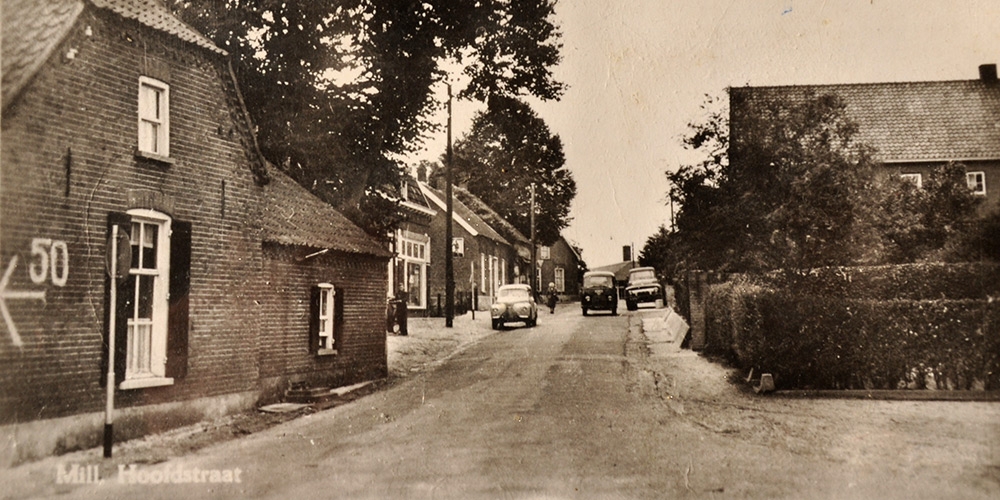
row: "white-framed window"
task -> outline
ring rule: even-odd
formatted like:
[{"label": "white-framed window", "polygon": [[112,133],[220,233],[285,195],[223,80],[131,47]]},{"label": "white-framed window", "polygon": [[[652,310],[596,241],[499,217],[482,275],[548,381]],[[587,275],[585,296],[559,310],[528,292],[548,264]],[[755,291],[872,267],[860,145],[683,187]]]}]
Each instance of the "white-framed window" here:
[{"label": "white-framed window", "polygon": [[401,288],[407,293],[408,308],[415,309],[425,309],[427,305],[426,287],[427,281],[427,270],[430,259],[429,247],[430,239],[424,235],[400,232],[397,238],[397,252],[400,260],[403,283]]},{"label": "white-framed window", "polygon": [[166,377],[167,349],[171,218],[153,210],[138,209],[127,212],[131,219],[131,260],[127,292],[129,296],[120,298],[128,303],[126,361],[124,381],[120,385],[121,390],[172,384],[174,379]]},{"label": "white-framed window", "polygon": [[321,283],[317,285],[319,289],[319,300],[318,307],[316,312],[318,316],[317,320],[318,324],[317,334],[319,338],[318,347],[321,355],[336,348],[334,331],[335,327],[335,311],[336,291],[334,285],[329,283]]},{"label": "white-framed window", "polygon": [[976,195],[986,195],[986,187],[985,172],[981,171],[976,171],[974,172],[967,172],[967,182],[970,190]]},{"label": "white-framed window", "polygon": [[565,292],[565,269],[557,266],[554,270],[554,281],[556,289],[560,294]]},{"label": "white-framed window", "polygon": [[454,237],[452,241],[452,248],[453,256],[458,257],[463,257],[465,253],[464,237]]},{"label": "white-framed window", "polygon": [[546,246],[543,246],[539,247],[539,258],[542,260],[546,260],[550,259],[550,247]]},{"label": "white-framed window", "polygon": [[138,150],[143,153],[164,157],[169,157],[169,139],[170,135],[169,112],[169,86],[162,82],[146,77],[140,77],[139,82],[138,107]]},{"label": "white-framed window", "polygon": [[905,173],[900,175],[901,179],[913,183],[918,189],[922,188],[922,175],[919,173]]}]

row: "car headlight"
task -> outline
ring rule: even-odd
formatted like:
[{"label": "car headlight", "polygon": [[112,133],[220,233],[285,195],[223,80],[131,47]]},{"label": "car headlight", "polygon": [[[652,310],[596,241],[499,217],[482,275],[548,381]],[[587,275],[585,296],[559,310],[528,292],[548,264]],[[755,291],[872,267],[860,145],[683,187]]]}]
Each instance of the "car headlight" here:
[{"label": "car headlight", "polygon": [[515,308],[516,313],[519,315],[526,315],[528,314],[530,310],[530,306],[527,304],[518,304]]},{"label": "car headlight", "polygon": [[584,298],[587,302],[591,301],[591,297],[590,295],[586,295]]},{"label": "car headlight", "polygon": [[491,315],[493,316],[497,316],[502,315],[506,308],[507,307],[503,304],[495,304],[491,306]]}]

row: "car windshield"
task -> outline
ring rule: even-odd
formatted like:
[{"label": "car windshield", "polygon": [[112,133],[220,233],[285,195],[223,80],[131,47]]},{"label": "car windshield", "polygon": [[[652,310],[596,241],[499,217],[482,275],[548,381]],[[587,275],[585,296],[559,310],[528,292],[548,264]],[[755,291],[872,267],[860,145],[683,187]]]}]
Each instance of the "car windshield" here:
[{"label": "car windshield", "polygon": [[612,278],[609,276],[584,276],[584,288],[605,287],[612,287]]},{"label": "car windshield", "polygon": [[651,280],[655,280],[656,278],[654,270],[644,270],[640,271],[632,272],[629,277],[630,281]]},{"label": "car windshield", "polygon": [[507,289],[500,289],[498,292],[498,298],[513,299],[520,299],[527,300],[530,298],[529,291],[524,288],[511,288]]}]

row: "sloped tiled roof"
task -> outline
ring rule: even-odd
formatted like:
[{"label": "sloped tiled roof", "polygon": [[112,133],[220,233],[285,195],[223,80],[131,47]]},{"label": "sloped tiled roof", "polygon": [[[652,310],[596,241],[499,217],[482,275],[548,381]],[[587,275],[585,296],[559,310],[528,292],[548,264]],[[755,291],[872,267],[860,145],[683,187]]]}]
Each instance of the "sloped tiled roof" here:
[{"label": "sloped tiled roof", "polygon": [[[500,243],[510,245],[510,243],[477,214],[467,206],[459,199],[456,196],[453,200],[453,213],[455,217],[459,217],[477,231],[482,236]],[[419,182],[420,188],[426,192],[432,194],[429,198],[443,210],[446,208],[437,202],[444,203],[445,197],[443,193],[432,188],[427,183]]]},{"label": "sloped tiled roof", "polygon": [[161,0],[90,0],[96,7],[108,9],[123,17],[135,20],[148,27],[171,35],[182,40],[211,51],[223,55],[227,55],[226,51],[216,46],[213,42],[196,30],[183,22],[164,7]]},{"label": "sloped tiled roof", "polygon": [[83,2],[76,0],[4,0],[2,7],[2,49],[0,53],[0,69],[2,76],[0,83],[2,90],[2,105],[5,109],[11,99],[16,96],[72,28],[84,6]]},{"label": "sloped tiled roof", "polygon": [[802,101],[811,93],[815,95],[833,94],[842,98],[846,106],[846,114],[858,124],[858,140],[877,149],[876,158],[888,162],[898,161],[1000,159],[1000,84],[984,82],[980,80],[958,81],[910,82],[759,87],[739,87],[730,89],[733,97],[751,98],[760,97]]},{"label": "sloped tiled roof", "polygon": [[455,196],[493,227],[499,233],[508,240],[512,240],[516,242],[530,244],[530,240],[505,219],[479,198],[474,195],[467,190],[457,186],[453,187]]},{"label": "sloped tiled roof", "polygon": [[370,236],[327,203],[321,200],[284,173],[272,166],[268,168],[272,180],[264,189],[263,226],[264,240],[287,245],[305,246],[314,248],[335,250],[344,252],[389,257],[390,253],[382,244]]}]

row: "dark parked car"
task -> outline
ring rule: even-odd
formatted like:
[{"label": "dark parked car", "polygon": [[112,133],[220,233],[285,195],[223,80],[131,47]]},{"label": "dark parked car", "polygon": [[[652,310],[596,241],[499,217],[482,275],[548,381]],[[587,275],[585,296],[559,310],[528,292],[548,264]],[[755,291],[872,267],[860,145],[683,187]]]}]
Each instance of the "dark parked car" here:
[{"label": "dark parked car", "polygon": [[527,284],[511,284],[502,286],[498,289],[495,303],[491,307],[492,329],[499,329],[509,322],[524,322],[526,326],[531,327],[535,326],[537,322],[537,306],[532,291]]},{"label": "dark parked car", "polygon": [[629,311],[635,311],[640,303],[653,303],[664,298],[664,290],[656,275],[655,269],[651,267],[640,267],[629,270],[629,275],[628,284],[625,291],[626,306]]},{"label": "dark parked car", "polygon": [[609,272],[595,271],[584,273],[583,282],[583,289],[581,299],[582,312],[585,317],[589,311],[596,310],[609,310],[613,316],[617,314],[618,295],[617,286],[613,273]]}]

